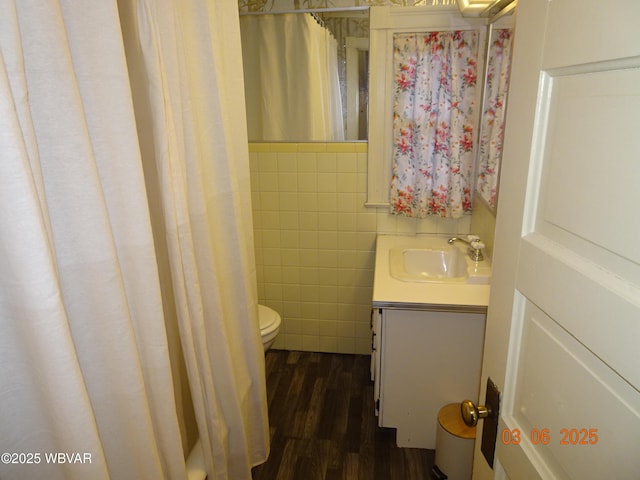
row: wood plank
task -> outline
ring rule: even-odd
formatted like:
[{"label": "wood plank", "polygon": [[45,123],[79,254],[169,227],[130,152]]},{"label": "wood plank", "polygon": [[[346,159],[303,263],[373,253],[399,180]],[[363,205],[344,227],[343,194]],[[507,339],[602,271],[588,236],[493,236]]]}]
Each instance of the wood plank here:
[{"label": "wood plank", "polygon": [[252,480],[296,480],[303,479],[332,480],[381,479],[423,480],[429,478],[434,456],[432,450],[402,449],[395,446],[395,430],[378,428],[373,406],[373,386],[369,374],[370,356],[348,355],[269,350],[266,355],[267,385],[271,439],[271,452],[267,462],[254,468],[252,472]]}]

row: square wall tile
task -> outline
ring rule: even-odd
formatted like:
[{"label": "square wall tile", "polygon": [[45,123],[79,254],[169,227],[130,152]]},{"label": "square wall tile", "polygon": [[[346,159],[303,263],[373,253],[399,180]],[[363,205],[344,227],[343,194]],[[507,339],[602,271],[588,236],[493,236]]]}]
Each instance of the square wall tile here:
[{"label": "square wall tile", "polygon": [[280,209],[279,196],[278,192],[262,191],[259,194],[259,207],[262,212],[267,210],[272,211],[277,211]]},{"label": "square wall tile", "polygon": [[272,152],[262,152],[258,154],[257,164],[259,172],[263,173],[268,172],[278,172],[277,154]]},{"label": "square wall tile", "polygon": [[277,191],[282,192],[299,192],[298,183],[298,174],[289,172],[280,172],[277,176]]},{"label": "square wall tile", "polygon": [[338,257],[338,251],[331,249],[323,249],[318,249],[318,266],[325,268],[339,268]]},{"label": "square wall tile", "polygon": [[298,154],[295,152],[278,152],[277,155],[277,160],[278,172],[283,173],[287,172],[294,173],[298,172]]},{"label": "square wall tile", "polygon": [[[279,212],[264,212],[262,219],[264,228],[275,228],[287,231],[292,231],[296,232],[299,228],[299,216],[297,211],[281,211]],[[265,213],[270,215],[266,216],[265,217]]]},{"label": "square wall tile", "polygon": [[[337,340],[336,353],[344,353],[348,354],[352,353],[356,353],[356,345],[355,338],[351,337],[338,337]],[[369,348],[367,354],[371,353]]]},{"label": "square wall tile", "polygon": [[318,201],[318,194],[312,193],[300,192],[302,193],[298,193],[299,201],[299,212],[319,212]]},{"label": "square wall tile", "polygon": [[305,192],[314,193],[318,191],[318,177],[316,172],[299,172],[297,175],[297,181],[298,187],[300,192]]},{"label": "square wall tile", "polygon": [[[301,320],[292,318],[291,319],[289,314],[285,314],[285,320],[283,320],[283,324],[281,330],[283,333],[290,334],[302,334],[302,324]],[[287,308],[285,303],[283,311]]]},{"label": "square wall tile", "polygon": [[357,219],[357,230],[361,232],[376,232],[377,228],[377,215],[374,213],[361,213],[363,214],[358,214]]},{"label": "square wall tile", "polygon": [[301,230],[313,231],[317,232],[318,228],[318,212],[305,212],[299,216],[299,222]]},{"label": "square wall tile", "polygon": [[301,282],[300,289],[300,294],[301,302],[303,302],[303,310],[302,312],[303,318],[310,319],[317,319],[317,305],[319,300],[318,293],[318,287],[317,272],[314,272],[314,275],[308,283]]},{"label": "square wall tile", "polygon": [[337,173],[336,178],[336,191],[340,193],[353,193],[357,192],[357,173]]},{"label": "square wall tile", "polygon": [[278,203],[280,211],[298,211],[298,193],[294,191],[292,192],[281,191],[277,193],[278,197]]},{"label": "square wall tile", "polygon": [[324,287],[320,286],[318,293],[319,300],[318,311],[318,318],[322,320],[329,320],[336,322],[336,331],[341,323],[336,320],[338,320],[337,290],[337,287]]},{"label": "square wall tile", "polygon": [[321,246],[323,250],[328,251],[333,251],[338,249],[338,232],[334,231],[317,231],[317,242],[316,247]]},{"label": "square wall tile", "polygon": [[299,248],[299,239],[297,230],[279,230],[278,233],[280,237],[279,244],[284,248],[291,249],[295,249]]},{"label": "square wall tile", "polygon": [[326,173],[331,172],[335,173],[337,170],[337,157],[336,153],[317,153],[317,173]]},{"label": "square wall tile", "polygon": [[357,215],[354,213],[337,213],[337,229],[340,231],[345,231],[352,232],[356,231],[357,227]]},{"label": "square wall tile", "polygon": [[355,341],[355,353],[361,355],[366,355],[371,353],[371,346],[370,339],[364,338],[356,338]]},{"label": "square wall tile", "polygon": [[[288,282],[286,276],[292,272],[286,269],[292,267],[282,267],[282,275],[283,279],[282,292],[282,297],[284,301],[296,306],[296,311],[283,312],[288,316],[299,317],[300,315],[300,285],[294,284]],[[296,278],[297,281],[297,275]]]},{"label": "square wall tile", "polygon": [[355,337],[356,328],[355,327],[356,323],[349,319],[344,319],[346,320],[336,322],[336,326],[337,330],[336,335],[340,337]]},{"label": "square wall tile", "polygon": [[269,210],[265,211],[261,211],[259,215],[255,215],[254,218],[259,217],[261,222],[261,226],[270,228],[277,229],[281,228],[281,224],[282,214],[276,210]]},{"label": "square wall tile", "polygon": [[317,184],[318,192],[328,193],[332,193],[337,192],[337,174],[334,172],[329,172],[327,173],[318,173]]},{"label": "square wall tile", "polygon": [[333,212],[318,212],[318,230],[323,231],[333,231],[337,230],[338,224],[338,214]]},{"label": "square wall tile", "polygon": [[356,153],[339,153],[336,157],[336,165],[338,173],[356,173],[358,170],[358,157]]},{"label": "square wall tile", "polygon": [[336,352],[338,344],[338,340],[336,337],[326,336],[319,336],[318,341],[318,352]]},{"label": "square wall tile", "polygon": [[357,200],[358,196],[354,193],[345,192],[343,193],[337,193],[337,208],[339,212],[352,213],[356,213],[358,209]]},{"label": "square wall tile", "polygon": [[286,334],[284,337],[284,345],[286,349],[291,350],[298,350],[303,351],[305,350],[304,345],[303,336],[301,335]]},{"label": "square wall tile", "polygon": [[262,247],[269,248],[280,248],[280,230],[270,230],[264,229],[262,232],[262,239],[261,241]]},{"label": "square wall tile", "polygon": [[278,257],[279,265],[286,266],[295,267],[299,267],[300,264],[299,251],[297,248],[281,248],[280,252]]},{"label": "square wall tile", "polygon": [[279,283],[265,283],[264,288],[265,296],[267,300],[272,301],[282,301],[282,285]]},{"label": "square wall tile", "polygon": [[320,340],[319,336],[313,335],[302,335],[302,346],[301,350],[306,351],[318,352],[322,350],[320,350]]},{"label": "square wall tile", "polygon": [[297,163],[297,169],[298,173],[317,173],[317,155],[314,151],[314,153],[298,153],[296,157]]},{"label": "square wall tile", "polygon": [[317,193],[318,203],[318,211],[329,212],[335,212],[339,210],[339,197],[334,193]]},{"label": "square wall tile", "polygon": [[[302,324],[302,334],[305,335],[315,335],[315,336],[319,335],[320,328],[319,327],[319,320],[306,319],[301,322]],[[305,312],[305,307],[312,307],[312,304],[302,304],[302,314],[305,315],[304,310]],[[313,314],[313,312],[310,313]]]}]

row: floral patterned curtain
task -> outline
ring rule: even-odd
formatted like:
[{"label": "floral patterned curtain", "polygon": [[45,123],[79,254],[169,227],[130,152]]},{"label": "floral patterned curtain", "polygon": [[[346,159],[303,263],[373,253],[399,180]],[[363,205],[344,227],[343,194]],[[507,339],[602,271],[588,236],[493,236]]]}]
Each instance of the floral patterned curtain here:
[{"label": "floral patterned curtain", "polygon": [[513,34],[513,29],[497,29],[492,32],[492,38],[489,48],[484,101],[479,149],[479,165],[477,189],[479,193],[487,202],[490,206],[495,207],[497,202],[497,189],[499,168],[502,151],[505,122],[506,102],[509,80]]},{"label": "floral patterned curtain", "polygon": [[458,218],[471,210],[471,193],[474,158],[474,129],[476,121],[476,90],[479,31],[447,31],[415,34],[394,34],[394,119],[393,172],[390,196],[392,214],[423,218],[429,215]]}]

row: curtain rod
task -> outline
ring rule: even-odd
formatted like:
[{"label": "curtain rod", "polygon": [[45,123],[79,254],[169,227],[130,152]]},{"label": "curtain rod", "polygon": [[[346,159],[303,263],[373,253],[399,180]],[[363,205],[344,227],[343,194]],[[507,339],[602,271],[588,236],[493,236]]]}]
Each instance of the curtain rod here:
[{"label": "curtain rod", "polygon": [[295,10],[296,9],[273,11],[245,12],[239,12],[239,16],[259,15],[274,14],[305,13],[329,13],[333,12],[354,11],[364,11],[369,9],[369,6],[355,6],[351,7],[347,7],[341,8],[336,7],[328,8],[303,9]]}]

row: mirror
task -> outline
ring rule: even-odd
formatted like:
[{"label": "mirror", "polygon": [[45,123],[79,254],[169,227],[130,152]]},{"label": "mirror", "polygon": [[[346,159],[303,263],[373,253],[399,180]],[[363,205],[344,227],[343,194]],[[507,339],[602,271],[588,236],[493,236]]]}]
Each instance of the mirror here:
[{"label": "mirror", "polygon": [[336,11],[313,12],[241,14],[240,18],[249,142],[355,141],[367,139],[368,87],[369,10],[360,8]]},{"label": "mirror", "polygon": [[485,75],[478,155],[478,164],[477,195],[494,213],[497,205],[498,190],[506,114],[507,97],[510,75],[512,45],[515,33],[514,2],[508,7],[495,17],[489,26],[487,56]]}]

